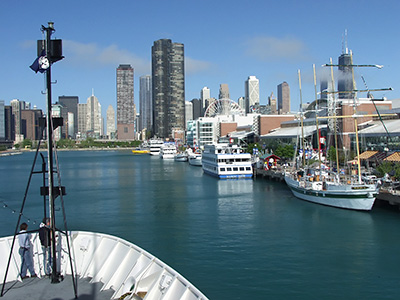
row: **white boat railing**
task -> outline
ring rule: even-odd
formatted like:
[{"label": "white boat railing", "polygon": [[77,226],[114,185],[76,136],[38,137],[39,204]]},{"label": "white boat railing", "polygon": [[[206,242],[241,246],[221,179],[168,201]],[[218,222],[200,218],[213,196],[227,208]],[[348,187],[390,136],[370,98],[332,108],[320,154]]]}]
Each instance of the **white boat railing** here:
[{"label": "white boat railing", "polygon": [[[101,290],[111,289],[115,291],[111,299],[117,299],[127,293],[147,299],[208,299],[200,291],[176,271],[143,249],[123,239],[109,235],[97,233],[77,231],[71,231],[70,235],[71,253],[75,275],[82,278],[91,278],[91,282],[99,282],[103,284]],[[59,264],[62,275],[71,275],[71,270],[65,235],[58,234],[57,248],[58,258],[57,263]],[[34,266],[39,277],[45,276],[43,265],[43,254],[37,232],[32,234]],[[17,245],[14,245],[12,259],[8,273],[6,282],[21,280],[19,273],[21,261]],[[0,266],[6,266],[13,238],[12,236],[0,238]],[[0,278],[4,278],[6,267],[1,267],[0,272]]]}]

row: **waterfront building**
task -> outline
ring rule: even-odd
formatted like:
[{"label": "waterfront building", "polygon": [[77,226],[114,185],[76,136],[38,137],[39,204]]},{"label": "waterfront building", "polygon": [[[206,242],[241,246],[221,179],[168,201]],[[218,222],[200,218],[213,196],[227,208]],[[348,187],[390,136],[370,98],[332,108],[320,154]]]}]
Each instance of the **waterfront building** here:
[{"label": "waterfront building", "polygon": [[268,104],[270,108],[270,113],[273,114],[277,114],[277,101],[272,91],[271,94],[268,98]]},{"label": "waterfront building", "polygon": [[12,107],[9,105],[5,105],[4,108],[4,114],[5,134],[5,140],[8,141],[14,141],[15,139],[15,127],[14,120],[12,112]]},{"label": "waterfront building", "polygon": [[10,101],[10,105],[12,109],[13,120],[14,124],[14,139],[16,143],[22,142],[23,141],[23,137],[21,134],[21,114],[22,106],[23,108],[22,102],[17,99],[14,99]]},{"label": "waterfront building", "polygon": [[230,99],[229,87],[228,84],[220,84],[219,95],[219,99]]},{"label": "waterfront building", "polygon": [[136,111],[134,101],[134,69],[128,64],[121,64],[117,69],[116,73],[117,83],[117,135],[119,140],[135,140],[135,121]]},{"label": "waterfront building", "polygon": [[42,110],[36,109],[23,109],[25,110],[21,110],[21,133],[24,137],[25,139],[29,139],[33,141],[35,140],[39,140],[41,134],[40,130],[42,129],[39,124],[39,120],[42,116]]},{"label": "waterfront building", "polygon": [[203,87],[200,94],[200,98],[202,105],[202,110],[203,108],[202,115],[203,115],[206,108],[207,108],[206,104],[209,99],[211,98],[210,89],[207,87]]},{"label": "waterfront building", "polygon": [[145,75],[140,77],[139,93],[140,119],[140,124],[138,127],[140,131],[144,129],[151,130],[153,125],[153,117],[152,110],[153,112],[152,100],[152,84],[151,75]]},{"label": "waterfront building", "polygon": [[277,86],[278,110],[279,114],[285,114],[290,112],[290,90],[289,85],[286,81],[282,83]]},{"label": "waterfront building", "polygon": [[260,101],[259,90],[259,80],[254,76],[249,76],[247,80],[245,82],[245,111],[246,113],[250,113],[255,107],[259,105]]},{"label": "waterfront building", "polygon": [[184,45],[180,43],[174,43],[169,39],[161,39],[154,42],[152,49],[152,86],[153,108],[153,135],[162,138],[174,137],[175,133],[184,131],[185,125],[185,95],[184,60]]},{"label": "waterfront building", "polygon": [[63,129],[62,127],[63,136],[67,138],[75,138],[78,131],[78,110],[79,96],[58,96],[58,103],[63,106],[62,114],[63,120]]},{"label": "waterfront building", "polygon": [[5,129],[5,102],[4,100],[0,100],[0,141],[4,141],[5,139],[6,134]]},{"label": "waterfront building", "polygon": [[86,136],[87,129],[86,131],[87,120],[86,122],[87,114],[87,107],[86,103],[78,103],[78,131],[77,138],[82,139],[86,139],[87,135]]},{"label": "waterfront building", "polygon": [[114,139],[115,137],[115,111],[111,104],[108,106],[106,113],[106,134],[108,139]]},{"label": "waterfront building", "polygon": [[[193,117],[193,103],[189,101],[185,101],[185,118],[186,122],[190,120],[191,120],[195,119]],[[185,128],[186,130],[186,127]]]}]

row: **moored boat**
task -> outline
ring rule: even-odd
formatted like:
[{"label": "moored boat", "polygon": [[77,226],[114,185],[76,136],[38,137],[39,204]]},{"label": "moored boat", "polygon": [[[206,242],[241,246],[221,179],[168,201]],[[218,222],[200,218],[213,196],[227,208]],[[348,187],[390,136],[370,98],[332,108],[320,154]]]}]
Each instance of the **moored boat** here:
[{"label": "moored boat", "polygon": [[162,159],[174,159],[175,156],[177,152],[175,144],[172,142],[165,142],[161,147],[160,149],[159,156]]},{"label": "moored boat", "polygon": [[229,179],[252,178],[253,174],[251,155],[243,151],[243,149],[236,145],[225,143],[221,143],[217,144],[205,145],[202,155],[202,166],[204,173],[223,179]]},{"label": "moored boat", "polygon": [[150,155],[157,156],[159,155],[160,150],[161,146],[165,143],[160,139],[150,139],[149,141],[149,145]]},{"label": "moored boat", "polygon": [[360,183],[357,181],[342,183],[334,179],[336,177],[313,175],[307,176],[296,175],[306,173],[301,171],[301,173],[285,173],[285,181],[295,197],[300,199],[319,204],[340,208],[356,210],[371,210],[379,190],[375,184],[370,184]]},{"label": "moored boat", "polygon": [[147,149],[143,149],[137,148],[139,149],[133,149],[132,152],[134,154],[149,154],[150,152],[151,151]]},{"label": "moored boat", "polygon": [[178,162],[187,162],[188,160],[188,154],[185,152],[181,152],[177,153],[174,157],[174,160]]}]

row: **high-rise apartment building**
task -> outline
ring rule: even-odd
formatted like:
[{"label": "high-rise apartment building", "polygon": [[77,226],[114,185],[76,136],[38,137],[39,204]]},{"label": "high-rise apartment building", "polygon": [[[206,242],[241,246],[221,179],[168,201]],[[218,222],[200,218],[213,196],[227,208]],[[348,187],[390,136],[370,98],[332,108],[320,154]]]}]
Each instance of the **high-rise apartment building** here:
[{"label": "high-rise apartment building", "polygon": [[148,131],[152,130],[153,120],[152,122],[153,117],[152,110],[153,112],[152,99],[152,84],[151,75],[145,75],[140,77],[139,97],[140,107],[140,125],[139,130],[147,129]]},{"label": "high-rise apartment building", "polygon": [[117,69],[117,135],[119,140],[133,140],[135,137],[135,117],[136,111],[134,101],[134,70],[131,65],[125,64],[121,64]]},{"label": "high-rise apartment building", "polygon": [[185,96],[184,65],[184,45],[180,43],[174,43],[169,39],[161,39],[154,42],[152,49],[152,86],[153,108],[153,135],[162,138],[175,137],[175,132],[184,132],[185,128]]},{"label": "high-rise apartment building", "polygon": [[251,111],[251,109],[259,105],[260,101],[259,90],[259,80],[254,76],[249,76],[247,80],[245,82],[245,105],[246,105],[245,109],[246,113],[252,112]]},{"label": "high-rise apartment building", "polygon": [[230,99],[229,87],[228,84],[220,84],[219,95],[219,99]]},{"label": "high-rise apartment building", "polygon": [[106,134],[109,140],[110,139],[114,139],[115,137],[115,111],[111,104],[108,106],[106,113]]},{"label": "high-rise apartment building", "polygon": [[283,82],[277,86],[278,110],[279,114],[285,114],[290,112],[290,90],[289,86],[287,82]]},{"label": "high-rise apartment building", "polygon": [[78,96],[59,96],[58,103],[63,106],[62,116],[64,124],[62,130],[64,138],[65,137],[75,138],[78,131],[78,106],[79,100]]}]

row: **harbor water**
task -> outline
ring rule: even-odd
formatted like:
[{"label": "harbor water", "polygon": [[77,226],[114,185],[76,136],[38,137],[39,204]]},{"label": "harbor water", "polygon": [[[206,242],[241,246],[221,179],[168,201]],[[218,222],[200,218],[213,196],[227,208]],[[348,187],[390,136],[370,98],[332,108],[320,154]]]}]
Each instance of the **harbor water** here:
[{"label": "harbor water", "polygon": [[[187,163],[162,160],[148,155],[134,155],[128,150],[113,151],[63,151],[58,153],[62,185],[66,187],[67,195],[63,197],[69,230],[94,231],[118,236],[136,244],[156,256],[179,272],[211,299],[397,299],[400,292],[400,214],[397,210],[375,206],[371,212],[350,211],[313,204],[296,199],[284,183],[259,178],[252,180],[219,180],[204,174],[200,167],[191,166]],[[35,153],[31,153],[0,158],[0,199],[2,206],[0,213],[0,236],[13,235]],[[39,189],[42,184],[42,176],[34,174],[21,221],[28,222],[30,230],[38,227],[43,215],[43,201]],[[56,202],[57,226],[63,227],[62,212],[59,197]],[[35,170],[41,170],[40,156]]]}]

